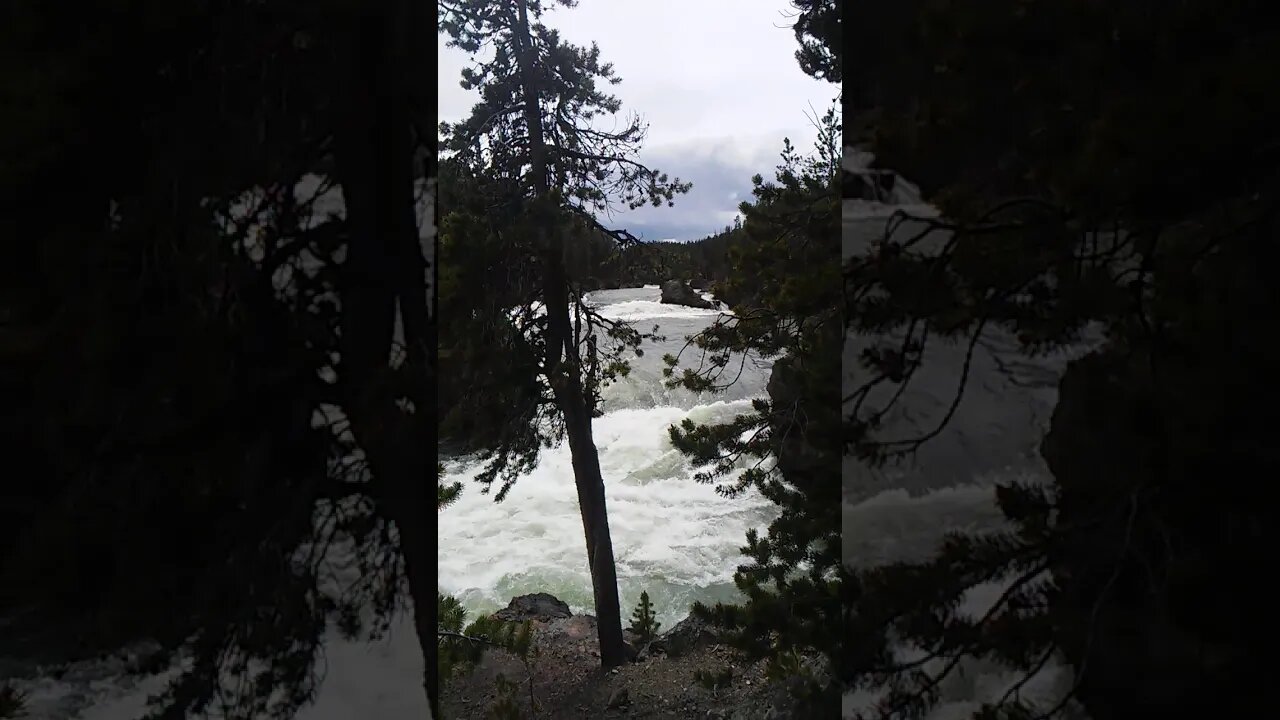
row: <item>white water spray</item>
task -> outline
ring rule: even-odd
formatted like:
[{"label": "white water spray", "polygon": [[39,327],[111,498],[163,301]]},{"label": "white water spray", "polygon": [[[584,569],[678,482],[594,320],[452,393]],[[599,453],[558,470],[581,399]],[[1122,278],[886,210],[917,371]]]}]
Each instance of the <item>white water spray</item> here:
[{"label": "white water spray", "polygon": [[[670,443],[667,428],[688,417],[698,423],[725,421],[750,410],[750,398],[762,395],[770,364],[749,362],[739,385],[722,395],[698,394],[662,386],[661,355],[680,351],[686,336],[711,324],[720,312],[659,303],[657,286],[591,293],[587,298],[606,317],[634,322],[646,332],[656,323],[666,342],[645,342],[643,357],[631,358],[632,374],[605,391],[604,415],[594,421],[594,439],[600,455],[624,616],[644,590],[649,593],[659,620],[667,629],[685,616],[692,601],[732,601],[740,598],[731,581],[748,529],[766,526],[773,506],[754,492],[729,501],[692,478],[698,469]],[[575,612],[593,613],[591,584],[569,450],[565,444],[544,451],[535,470],[518,480],[505,501],[496,504],[473,480],[482,468],[475,460],[458,460],[447,465],[445,482],[462,481],[464,489],[460,500],[440,513],[438,569],[440,590],[456,595],[472,613],[492,612],[520,593],[548,592],[569,603]]]}]

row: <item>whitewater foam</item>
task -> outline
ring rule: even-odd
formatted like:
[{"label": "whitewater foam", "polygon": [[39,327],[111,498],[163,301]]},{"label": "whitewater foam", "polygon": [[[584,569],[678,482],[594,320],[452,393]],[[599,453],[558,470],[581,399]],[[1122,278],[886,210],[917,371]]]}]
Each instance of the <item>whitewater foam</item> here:
[{"label": "whitewater foam", "polygon": [[617,303],[601,305],[599,311],[602,316],[612,319],[628,321],[636,321],[645,319],[674,318],[706,318],[710,319],[728,312],[720,310],[697,308],[682,305],[666,304],[649,300],[633,300]]},{"label": "whitewater foam", "polygon": [[[641,591],[648,590],[660,621],[669,627],[686,615],[691,600],[717,601],[735,598],[731,583],[747,530],[767,523],[773,506],[755,493],[731,501],[717,495],[712,487],[692,480],[697,468],[671,445],[666,428],[689,416],[700,422],[722,420],[750,410],[749,401],[711,403],[691,411],[671,407],[618,410],[595,420],[594,435],[605,480],[611,530],[623,605],[635,604]],[[569,449],[562,445],[544,452],[536,469],[519,479],[505,501],[497,504],[472,481],[481,468],[473,462],[457,462],[446,468],[446,481],[462,481],[465,489],[459,501],[441,514],[438,571],[440,589],[459,597],[474,612],[488,612],[503,606],[514,594],[547,591],[568,602],[576,612],[593,612],[591,588]]]},{"label": "whitewater foam", "polygon": [[[667,428],[687,418],[699,423],[725,421],[751,410],[751,399],[762,394],[770,363],[749,363],[742,383],[724,395],[699,394],[663,387],[661,355],[679,349],[686,335],[704,329],[721,312],[660,303],[658,286],[591,292],[587,298],[606,317],[636,322],[639,329],[648,331],[655,323],[668,339],[661,344],[645,343],[645,356],[632,358],[632,374],[604,390],[604,415],[594,420],[593,431],[604,479],[623,610],[636,603],[641,591],[648,591],[660,621],[668,628],[686,615],[691,601],[715,602],[739,599],[731,577],[739,564],[747,530],[766,526],[775,508],[755,492],[729,501],[693,479],[699,468],[672,446]],[[473,457],[448,463],[445,480],[463,482],[462,498],[440,514],[438,571],[440,590],[456,595],[472,613],[490,612],[504,606],[513,595],[548,591],[570,604],[576,612],[595,612],[569,448],[562,445],[544,450],[535,469],[519,479],[504,502],[498,504],[473,481],[482,468]]]}]

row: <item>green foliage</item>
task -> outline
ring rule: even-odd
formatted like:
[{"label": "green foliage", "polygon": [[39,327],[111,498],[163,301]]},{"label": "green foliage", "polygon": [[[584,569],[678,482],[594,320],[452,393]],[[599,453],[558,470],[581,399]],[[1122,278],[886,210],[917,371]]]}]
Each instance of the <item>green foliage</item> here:
[{"label": "green foliage", "polygon": [[765,677],[769,680],[787,687],[794,704],[793,712],[797,714],[811,713],[815,715],[821,714],[838,702],[839,688],[830,681],[828,667],[818,672],[813,658],[808,658],[800,651],[793,649],[780,652],[767,659]]},{"label": "green foliage", "polygon": [[462,88],[479,91],[481,99],[465,121],[440,124],[441,146],[473,177],[498,188],[500,222],[487,229],[509,241],[497,257],[518,267],[536,262],[537,312],[532,297],[519,304],[499,306],[497,314],[469,316],[485,328],[512,324],[516,344],[530,351],[511,365],[490,349],[471,357],[482,370],[496,363],[512,373],[511,383],[525,391],[524,401],[481,450],[486,464],[477,478],[487,491],[499,480],[498,501],[534,463],[541,448],[569,436],[592,569],[602,664],[611,666],[625,659],[616,578],[599,461],[592,447],[591,418],[598,417],[602,386],[626,372],[620,355],[637,347],[643,335],[629,326],[606,318],[582,300],[582,279],[568,276],[566,260],[588,235],[604,234],[623,244],[636,242],[629,231],[606,228],[598,218],[624,203],[628,208],[668,205],[692,186],[640,162],[636,156],[648,127],[636,116],[608,130],[595,120],[618,113],[622,104],[599,85],[620,83],[610,64],[601,61],[599,47],[581,48],[565,42],[541,21],[545,3],[523,0],[496,6],[480,0],[451,0],[437,4],[439,25],[451,44],[474,54],[482,45],[487,51],[463,71]]},{"label": "green foliage", "polygon": [[[1109,660],[1124,643],[1110,636],[1119,626],[1147,627],[1150,613],[1133,608],[1180,607],[1206,588],[1233,582],[1230,569],[1175,588],[1152,580],[1188,554],[1225,558],[1249,553],[1250,544],[1204,528],[1202,518],[1250,515],[1244,497],[1207,499],[1199,483],[1222,472],[1194,458],[1234,458],[1253,443],[1217,436],[1210,427],[1231,427],[1248,412],[1231,401],[1193,402],[1184,388],[1204,388],[1232,376],[1244,387],[1267,374],[1243,359],[1259,353],[1221,349],[1253,344],[1240,322],[1266,305],[1254,293],[1257,266],[1269,266],[1274,240],[1277,100],[1264,81],[1280,67],[1276,30],[1251,3],[1184,2],[1153,13],[1133,4],[1059,0],[1006,4],[922,1],[860,4],[846,25],[851,51],[844,78],[854,137],[884,165],[919,184],[942,218],[895,215],[882,238],[845,265],[848,330],[876,339],[859,360],[855,392],[848,394],[846,443],[865,463],[878,464],[904,459],[945,426],[971,377],[958,377],[956,401],[934,426],[913,437],[887,437],[880,426],[920,367],[929,342],[960,341],[970,354],[987,332],[1002,330],[1032,356],[1071,345],[1091,322],[1105,330],[1108,344],[1069,378],[1110,377],[1109,383],[1063,385],[1047,457],[1056,477],[1050,489],[1007,483],[996,494],[1014,530],[948,538],[933,559],[856,571],[847,586],[851,656],[841,669],[854,688],[887,690],[880,717],[922,718],[962,658],[992,658],[1031,676],[1059,649],[1079,666],[1089,657],[1079,694],[1097,717],[1161,715],[1107,690]],[[1011,584],[987,617],[973,620],[955,612],[967,587],[996,578]],[[1046,717],[1062,713],[1067,697],[1033,710],[1015,697],[1021,682],[974,717]],[[1187,613],[1170,622],[1182,632],[1243,649],[1243,632]],[[929,662],[896,663],[887,648],[904,639],[925,650]],[[1082,636],[1110,649],[1098,657],[1079,645]],[[1240,392],[1202,390],[1195,397],[1234,397]],[[1235,696],[1223,683],[1204,695]],[[1199,49],[1194,55],[1175,51],[1190,41]],[[1150,666],[1165,659],[1144,655],[1137,664]]]},{"label": "green foliage", "polygon": [[552,422],[545,388],[528,369],[540,362],[541,347],[524,329],[537,322],[533,309],[540,291],[530,259],[533,249],[516,232],[504,230],[501,223],[517,221],[501,212],[501,195],[509,190],[485,180],[450,157],[441,162],[439,243],[441,324],[438,342],[440,372],[450,381],[440,383],[439,403],[441,436],[464,441],[462,450],[494,449],[499,457],[508,457],[513,473],[529,466],[546,437],[538,430]]},{"label": "green foliage", "polygon": [[650,599],[646,591],[642,591],[638,604],[634,609],[632,615],[632,620],[628,628],[632,632],[638,635],[642,643],[647,643],[655,637],[660,627],[661,623],[656,620]]},{"label": "green foliage", "polygon": [[519,684],[508,679],[500,673],[495,679],[495,684],[497,692],[497,697],[492,705],[488,709],[487,717],[491,720],[518,720],[522,717],[519,704],[516,695],[519,690]]},{"label": "green foliage", "polygon": [[[621,83],[610,64],[601,61],[598,47],[583,48],[564,42],[556,31],[542,24],[543,2],[527,2],[530,35],[539,58],[534,81],[541,103],[563,102],[554,121],[538,113],[539,127],[528,128],[518,61],[521,25],[515,5],[494,6],[473,0],[449,1],[438,3],[439,30],[449,36],[451,45],[473,52],[482,43],[492,43],[494,57],[464,71],[462,87],[481,90],[482,99],[465,121],[441,124],[442,149],[455,154],[469,167],[486,169],[491,177],[520,178],[521,160],[527,160],[529,133],[539,133],[546,144],[548,181],[561,195],[567,209],[601,229],[594,215],[611,210],[619,198],[629,207],[670,205],[676,195],[686,192],[692,185],[635,162],[631,159],[648,129],[637,116],[617,130],[605,131],[592,127],[591,120],[606,114],[615,114],[622,108],[619,100],[599,87]],[[525,198],[531,197],[532,178],[525,178]],[[605,231],[621,240],[627,235]]]},{"label": "green foliage", "polygon": [[731,642],[754,657],[777,657],[796,650],[818,653],[838,663],[840,618],[840,486],[841,416],[829,399],[839,384],[840,359],[837,181],[840,162],[839,117],[834,107],[819,120],[819,143],[812,156],[803,157],[787,142],[773,181],[755,178],[754,201],[743,205],[743,241],[732,252],[734,267],[724,284],[729,290],[749,288],[750,303],[739,303],[734,316],[719,321],[685,346],[700,351],[699,369],[687,368],[677,373],[680,356],[667,357],[669,383],[703,391],[727,387],[750,355],[775,358],[769,398],[753,401],[753,412],[717,425],[700,426],[688,421],[669,430],[673,445],[706,467],[697,480],[716,484],[718,492],[730,496],[755,488],[781,511],[764,535],[750,530],[743,552],[749,559],[735,574],[735,583],[747,598],[742,605],[693,606],[694,613],[730,631]]},{"label": "green foliage", "polygon": [[505,622],[488,616],[480,616],[470,623],[465,623],[466,613],[460,602],[450,596],[438,594],[437,601],[439,622],[438,653],[438,673],[442,680],[451,677],[457,672],[471,669],[480,661],[487,650],[495,648],[505,650],[526,661],[530,659],[532,650],[532,623],[528,621],[521,623]]},{"label": "green foliage", "polygon": [[836,0],[792,0],[791,5],[797,10],[796,21],[793,29],[800,49],[794,54],[804,72],[814,77],[834,83],[841,82],[841,50],[844,41],[841,32],[841,12]]},{"label": "green foliage", "polygon": [[[467,51],[491,42],[496,54],[464,72],[463,87],[479,89],[483,98],[464,122],[440,125],[442,149],[448,156],[441,167],[441,306],[447,319],[439,334],[442,374],[451,390],[442,400],[443,430],[479,453],[487,465],[477,479],[488,488],[497,481],[502,500],[517,478],[532,469],[542,448],[560,441],[565,427],[547,362],[549,352],[559,357],[559,347],[547,348],[549,331],[543,310],[545,250],[537,238],[558,233],[565,249],[557,259],[567,271],[573,337],[564,343],[569,367],[576,374],[589,411],[597,415],[601,389],[629,371],[624,359],[650,334],[601,316],[580,297],[586,281],[600,276],[604,266],[635,250],[631,234],[603,226],[596,218],[622,201],[630,206],[668,204],[691,186],[634,160],[647,128],[637,116],[614,132],[594,127],[594,119],[620,110],[620,102],[602,88],[620,82],[596,49],[573,46],[540,22],[545,3],[528,2],[529,31],[538,59],[531,82],[547,112],[558,106],[556,119],[537,113],[533,126],[523,110],[525,85],[518,60],[523,34],[516,6],[461,1],[438,3],[438,19],[450,43]],[[552,196],[534,201],[539,183],[527,173],[533,136],[540,137]]]},{"label": "green foliage", "polygon": [[[486,467],[476,478],[487,489],[497,483],[496,499],[503,500],[518,477],[532,470],[542,449],[563,440],[564,424],[553,390],[545,376],[546,322],[540,295],[542,291],[538,268],[519,259],[535,255],[527,218],[513,220],[514,227],[478,230],[461,210],[449,211],[442,205],[441,273],[469,277],[447,287],[442,283],[440,303],[446,317],[439,336],[441,373],[449,379],[440,395],[442,435],[456,439],[464,448],[476,452]],[[658,339],[658,335],[602,316],[575,290],[571,302],[578,370],[584,397],[592,413],[598,416],[602,390],[629,373],[628,354],[639,354],[642,341]],[[566,216],[563,226],[590,232],[581,222]]]},{"label": "green foliage", "polygon": [[[461,483],[456,482],[450,485],[444,485],[437,481],[438,493],[438,502],[437,509],[442,510],[457,500],[461,493],[462,487]],[[437,479],[444,474],[444,470],[443,465],[437,464]]]}]

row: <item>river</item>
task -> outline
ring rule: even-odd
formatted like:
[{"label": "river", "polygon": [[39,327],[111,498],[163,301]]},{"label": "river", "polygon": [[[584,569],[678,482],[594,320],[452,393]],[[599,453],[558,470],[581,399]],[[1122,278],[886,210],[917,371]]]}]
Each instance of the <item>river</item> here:
[{"label": "river", "polygon": [[[594,436],[603,472],[624,617],[628,616],[643,590],[648,592],[664,629],[686,616],[691,602],[731,601],[740,598],[731,581],[749,528],[767,525],[773,506],[754,492],[729,501],[692,478],[697,469],[669,441],[667,428],[687,417],[699,422],[723,421],[750,410],[750,399],[764,395],[771,363],[749,359],[738,383],[722,394],[697,394],[663,386],[662,356],[680,352],[686,338],[713,323],[720,312],[660,303],[658,286],[591,292],[586,298],[606,317],[633,322],[638,329],[649,332],[656,324],[664,342],[645,341],[642,356],[631,358],[632,373],[604,391],[603,416],[594,420]],[[593,613],[591,586],[568,444],[544,450],[536,469],[517,481],[506,500],[498,504],[473,481],[481,466],[472,458],[447,463],[445,482],[461,481],[465,487],[459,501],[439,513],[438,581],[441,591],[456,595],[472,613],[490,612],[505,605],[513,595],[547,591],[568,603],[577,612]]]},{"label": "river", "polygon": [[[851,458],[845,458],[842,517],[843,558],[847,565],[857,567],[922,559],[933,553],[947,532],[998,529],[1005,523],[995,503],[994,486],[1012,479],[1044,483],[1050,476],[1037,450],[1057,401],[1057,381],[1071,358],[1087,352],[1089,344],[1031,361],[1019,355],[1010,336],[992,330],[975,351],[962,402],[944,431],[921,448],[910,464],[874,472]],[[881,431],[896,438],[932,429],[944,415],[960,384],[966,346],[933,342],[897,412]],[[990,661],[967,660],[941,685],[939,703],[927,717],[931,720],[966,719],[984,703],[998,700],[1020,676]],[[917,190],[901,180],[895,198],[884,204],[854,200],[844,201],[842,243],[845,258],[865,251],[870,241],[883,235],[886,218],[898,208],[920,216],[936,215],[936,211],[920,202]],[[1022,698],[1056,701],[1073,683],[1073,673],[1056,657],[1022,690]],[[983,615],[1008,584],[997,581],[971,588],[961,606],[972,617]],[[847,397],[859,381],[856,359],[860,350],[879,338],[846,337],[844,393]],[[849,718],[876,699],[871,694],[851,693],[845,697],[844,715]],[[846,155],[846,167],[855,172],[870,158]],[[919,648],[898,647],[901,661],[919,656]],[[915,233],[910,224],[899,232],[908,238]],[[936,663],[925,668],[936,672],[943,663]]]}]

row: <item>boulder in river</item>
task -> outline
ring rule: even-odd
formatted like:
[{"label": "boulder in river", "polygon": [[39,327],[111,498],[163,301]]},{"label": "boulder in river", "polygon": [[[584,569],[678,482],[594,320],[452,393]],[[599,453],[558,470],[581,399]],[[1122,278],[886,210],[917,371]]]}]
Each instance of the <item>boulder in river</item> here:
[{"label": "boulder in river", "polygon": [[568,618],[572,616],[572,612],[567,604],[547,593],[533,593],[512,598],[507,607],[493,614],[494,618],[505,621],[514,622],[522,622],[526,620],[534,620],[547,621],[560,618]]},{"label": "boulder in river", "polygon": [[676,304],[705,309],[716,309],[717,305],[702,298],[700,294],[683,281],[676,279],[672,279],[661,284],[661,303],[670,304]]}]

